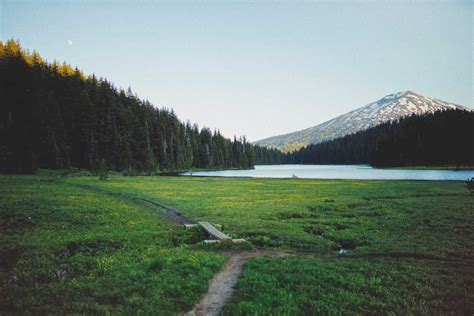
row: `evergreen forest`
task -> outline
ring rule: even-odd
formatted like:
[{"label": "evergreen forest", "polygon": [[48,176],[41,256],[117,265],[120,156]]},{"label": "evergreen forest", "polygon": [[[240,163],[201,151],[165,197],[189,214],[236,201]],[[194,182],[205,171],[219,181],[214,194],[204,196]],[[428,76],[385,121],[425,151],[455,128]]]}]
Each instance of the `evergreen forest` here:
[{"label": "evergreen forest", "polygon": [[154,174],[161,171],[168,172],[186,170],[193,168],[251,168],[257,163],[273,163],[279,159],[274,150],[254,146],[243,137],[230,139],[223,137],[219,131],[180,121],[173,110],[156,107],[148,101],[141,99],[129,89],[117,89],[109,80],[92,75],[88,76],[66,63],[46,62],[36,51],[30,52],[22,48],[17,40],[9,40],[0,45],[0,172],[17,173],[31,173],[40,168],[72,168],[96,170],[103,168],[130,173]]}]

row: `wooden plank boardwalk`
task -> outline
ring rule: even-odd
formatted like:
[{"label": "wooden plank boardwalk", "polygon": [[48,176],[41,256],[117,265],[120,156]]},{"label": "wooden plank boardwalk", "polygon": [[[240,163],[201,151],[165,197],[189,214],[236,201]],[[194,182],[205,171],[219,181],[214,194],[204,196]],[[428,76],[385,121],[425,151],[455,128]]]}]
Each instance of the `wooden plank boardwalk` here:
[{"label": "wooden plank boardwalk", "polygon": [[230,240],[233,239],[222,232],[217,229],[212,225],[208,222],[198,222],[208,233],[216,238],[216,239],[221,240]]}]

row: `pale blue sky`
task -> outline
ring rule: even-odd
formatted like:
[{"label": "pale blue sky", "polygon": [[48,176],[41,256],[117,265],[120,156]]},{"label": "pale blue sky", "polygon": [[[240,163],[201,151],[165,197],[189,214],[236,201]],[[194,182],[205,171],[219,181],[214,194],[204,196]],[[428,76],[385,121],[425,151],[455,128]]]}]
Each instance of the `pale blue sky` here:
[{"label": "pale blue sky", "polygon": [[173,108],[180,118],[213,128],[218,128],[227,136],[246,135],[251,141],[309,127],[394,92],[412,90],[420,94],[473,107],[472,68],[472,1],[393,1],[380,3],[375,1],[299,2],[251,2],[184,1],[174,2],[144,1],[61,1],[0,1],[0,39],[5,40],[12,37],[19,39],[24,47],[37,50],[48,60],[64,60],[88,73],[94,72],[121,87],[131,87],[141,98],[150,100],[155,105]]}]

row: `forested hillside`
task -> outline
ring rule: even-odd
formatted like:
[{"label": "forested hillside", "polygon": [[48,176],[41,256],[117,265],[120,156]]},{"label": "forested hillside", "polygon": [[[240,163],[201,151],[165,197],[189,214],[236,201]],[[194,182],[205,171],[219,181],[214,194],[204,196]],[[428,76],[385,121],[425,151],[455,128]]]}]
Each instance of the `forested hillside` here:
[{"label": "forested hillside", "polygon": [[246,141],[245,137],[231,140],[223,137],[219,132],[180,121],[172,110],[155,108],[149,101],[140,99],[130,90],[118,89],[105,79],[84,75],[80,70],[65,63],[45,62],[36,51],[31,53],[23,49],[17,41],[10,40],[0,45],[0,172],[31,173],[39,167],[50,168],[84,168],[95,170],[101,164],[112,170],[154,173],[158,171],[174,171],[192,168],[244,168],[253,167],[256,161],[264,164],[266,157],[272,158],[272,152],[264,148],[257,148]]},{"label": "forested hillside", "polygon": [[422,115],[416,115],[396,121],[387,123],[347,136],[315,145],[311,145],[287,155],[287,163],[306,164],[369,164],[375,166],[390,166],[455,165],[459,166],[466,165],[474,165],[474,111],[448,110]]}]

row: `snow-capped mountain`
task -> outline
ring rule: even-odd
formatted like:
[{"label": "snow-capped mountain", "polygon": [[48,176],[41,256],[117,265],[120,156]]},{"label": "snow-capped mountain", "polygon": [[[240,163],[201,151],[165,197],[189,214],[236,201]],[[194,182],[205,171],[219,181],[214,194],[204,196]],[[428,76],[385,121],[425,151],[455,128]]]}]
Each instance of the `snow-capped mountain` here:
[{"label": "snow-capped mountain", "polygon": [[264,139],[254,142],[259,145],[278,148],[284,151],[289,151],[294,150],[309,144],[314,144],[351,134],[380,124],[385,122],[399,119],[414,114],[420,114],[451,109],[472,110],[465,107],[452,103],[419,95],[410,91],[406,91],[388,95],[379,100],[342,115],[318,125],[303,130]]}]

